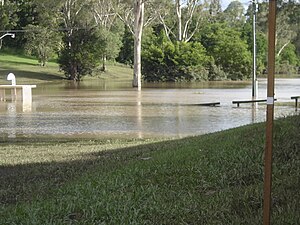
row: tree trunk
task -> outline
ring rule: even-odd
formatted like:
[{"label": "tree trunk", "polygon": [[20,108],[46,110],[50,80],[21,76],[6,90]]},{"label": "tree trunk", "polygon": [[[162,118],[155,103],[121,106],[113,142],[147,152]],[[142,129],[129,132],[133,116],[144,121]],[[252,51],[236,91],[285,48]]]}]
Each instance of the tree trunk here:
[{"label": "tree trunk", "polygon": [[134,68],[133,83],[133,87],[137,87],[139,91],[140,89],[141,91],[141,49],[142,33],[143,29],[144,9],[144,4],[143,0],[135,0],[135,6],[134,10],[135,14],[134,29]]},{"label": "tree trunk", "polygon": [[102,60],[102,69],[101,69],[104,73],[106,70],[106,57],[107,56],[103,55]]},{"label": "tree trunk", "polygon": [[176,10],[178,22],[178,41],[182,41],[182,20],[181,5],[180,0],[177,0],[176,3]]},{"label": "tree trunk", "polygon": [[70,79],[68,80],[79,81],[78,73],[77,69],[77,65],[73,63],[71,63],[70,68],[70,73],[68,78]]},{"label": "tree trunk", "polygon": [[277,54],[277,56],[278,58],[286,46],[291,42],[289,41],[285,43],[280,49]]}]

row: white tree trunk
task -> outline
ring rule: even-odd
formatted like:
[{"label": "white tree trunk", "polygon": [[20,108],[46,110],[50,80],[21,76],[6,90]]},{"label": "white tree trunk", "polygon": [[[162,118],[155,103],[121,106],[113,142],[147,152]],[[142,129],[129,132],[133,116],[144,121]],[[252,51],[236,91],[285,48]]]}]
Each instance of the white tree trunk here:
[{"label": "white tree trunk", "polygon": [[[158,15],[160,21],[164,28],[165,33],[169,40],[171,40],[170,35],[172,35],[177,41],[186,42],[190,41],[190,40],[198,30],[201,20],[205,15],[205,10],[204,5],[206,4],[205,1],[199,0],[174,0],[175,4],[176,21],[170,22],[169,18],[173,18],[171,15],[171,8],[167,14],[164,10],[157,10],[156,12]],[[192,22],[194,24],[191,26]]]},{"label": "white tree trunk", "polygon": [[135,0],[135,6],[134,10],[135,14],[134,27],[134,68],[133,83],[133,87],[137,87],[139,91],[140,89],[141,91],[141,46],[142,38],[144,14],[144,4],[143,0]]},{"label": "white tree trunk", "polygon": [[180,0],[177,0],[176,3],[176,11],[178,22],[178,41],[182,41],[182,17],[181,8],[181,4]]},{"label": "white tree trunk", "polygon": [[277,56],[278,58],[286,46],[291,42],[289,41],[285,43],[280,49],[277,54]]}]

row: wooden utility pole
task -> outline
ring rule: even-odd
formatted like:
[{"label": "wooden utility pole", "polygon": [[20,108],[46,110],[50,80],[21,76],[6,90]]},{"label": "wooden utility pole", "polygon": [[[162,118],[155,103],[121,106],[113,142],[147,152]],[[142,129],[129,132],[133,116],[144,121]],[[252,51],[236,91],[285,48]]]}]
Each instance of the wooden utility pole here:
[{"label": "wooden utility pole", "polygon": [[271,213],[271,198],[272,176],[272,161],[273,139],[273,131],[274,109],[274,85],[275,63],[275,41],[276,19],[276,0],[269,0],[268,30],[268,66],[267,103],[267,111],[266,134],[266,143],[264,163],[265,163],[264,176],[264,192],[263,215],[263,225],[270,225]]}]

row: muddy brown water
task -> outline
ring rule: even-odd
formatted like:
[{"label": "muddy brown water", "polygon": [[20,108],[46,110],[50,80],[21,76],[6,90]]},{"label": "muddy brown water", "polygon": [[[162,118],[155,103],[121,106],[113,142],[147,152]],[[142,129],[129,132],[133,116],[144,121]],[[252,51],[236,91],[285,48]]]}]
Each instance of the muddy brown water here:
[{"label": "muddy brown water", "polygon": [[[0,136],[3,140],[19,137],[31,137],[43,135],[48,135],[64,137],[84,137],[91,138],[95,137],[112,138],[116,137],[131,138],[182,137],[209,133],[252,123],[265,121],[266,107],[265,103],[261,104],[241,104],[239,108],[231,102],[235,100],[251,100],[251,82],[208,82],[188,84],[144,84],[141,93],[131,87],[131,83],[121,82],[106,82],[99,79],[92,82],[81,82],[78,86],[66,81],[58,83],[39,84],[33,91],[33,102],[30,110],[24,110],[20,101],[10,101],[0,102]],[[294,101],[289,98],[295,95],[300,95],[300,79],[276,79],[275,96],[278,100],[275,106],[275,118],[298,113],[294,106]],[[259,79],[259,99],[266,98],[266,79]],[[220,101],[220,106],[212,107],[199,106],[195,104]]]}]

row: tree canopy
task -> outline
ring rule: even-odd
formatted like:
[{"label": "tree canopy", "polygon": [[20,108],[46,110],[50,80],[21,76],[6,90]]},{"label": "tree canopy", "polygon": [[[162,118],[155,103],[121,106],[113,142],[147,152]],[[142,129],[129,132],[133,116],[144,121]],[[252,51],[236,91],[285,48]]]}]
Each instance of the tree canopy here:
[{"label": "tree canopy", "polygon": [[[42,66],[46,66],[47,61],[52,57],[57,58],[61,68],[65,73],[67,78],[73,80],[80,80],[84,76],[90,74],[98,68],[106,70],[106,60],[114,60],[134,66],[136,79],[141,79],[136,69],[141,70],[144,81],[166,81],[219,80],[228,79],[235,80],[248,79],[251,75],[253,38],[252,32],[253,8],[251,3],[247,9],[240,1],[232,1],[225,10],[221,8],[220,0],[191,0],[187,1],[175,0],[57,0],[7,0],[0,3],[0,33],[16,32],[16,40],[6,38],[0,41],[0,46],[22,50],[28,54],[36,56]],[[276,67],[278,73],[292,74],[297,72],[300,65],[300,2],[295,0],[283,1],[278,1],[277,12]],[[257,71],[261,73],[266,70],[267,34],[267,25],[268,1],[258,3],[256,40],[257,50]]]}]

